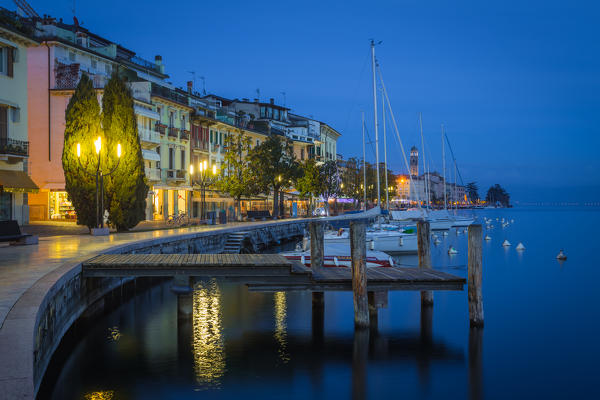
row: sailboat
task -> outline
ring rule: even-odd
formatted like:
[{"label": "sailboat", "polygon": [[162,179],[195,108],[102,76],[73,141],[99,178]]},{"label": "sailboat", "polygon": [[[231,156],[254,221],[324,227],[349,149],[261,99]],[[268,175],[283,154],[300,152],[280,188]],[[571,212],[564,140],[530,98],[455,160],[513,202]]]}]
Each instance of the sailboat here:
[{"label": "sailboat", "polygon": [[[448,214],[447,208],[446,193],[445,154],[445,141],[447,138],[442,125],[442,151],[443,159],[444,181],[444,201],[445,205],[444,209],[449,218],[453,220],[452,227],[466,227],[475,222],[475,218],[465,216],[461,216],[457,214],[457,203],[454,211],[454,215]],[[457,196],[456,192],[457,170],[456,162],[449,140],[448,142],[453,160],[454,168],[454,190],[453,199],[456,203]]]}]

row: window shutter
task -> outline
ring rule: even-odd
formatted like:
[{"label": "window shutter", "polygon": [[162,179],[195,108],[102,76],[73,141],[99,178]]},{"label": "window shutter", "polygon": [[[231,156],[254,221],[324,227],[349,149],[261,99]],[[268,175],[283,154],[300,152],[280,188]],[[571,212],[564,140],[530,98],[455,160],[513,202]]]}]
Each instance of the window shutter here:
[{"label": "window shutter", "polygon": [[20,108],[12,108],[12,122],[15,123],[19,123],[20,121]]},{"label": "window shutter", "polygon": [[12,77],[13,77],[13,53],[12,48],[9,48],[7,52],[7,76]]}]

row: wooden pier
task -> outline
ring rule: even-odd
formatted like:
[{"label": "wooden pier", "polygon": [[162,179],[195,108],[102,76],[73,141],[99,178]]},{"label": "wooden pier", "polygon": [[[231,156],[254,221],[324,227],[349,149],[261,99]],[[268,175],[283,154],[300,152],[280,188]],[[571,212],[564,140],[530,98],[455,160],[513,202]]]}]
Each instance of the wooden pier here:
[{"label": "wooden pier", "polygon": [[[303,290],[316,291],[341,290],[352,290],[352,272],[350,268],[342,267],[324,267],[315,272],[298,261],[291,261],[280,255],[274,254],[117,254],[96,256],[83,264],[84,277],[117,277],[172,276],[184,275],[196,277],[216,277],[245,282],[252,290],[275,291]],[[367,268],[367,289],[372,290],[463,290],[465,279],[435,270],[422,271],[416,268],[382,267]]]}]

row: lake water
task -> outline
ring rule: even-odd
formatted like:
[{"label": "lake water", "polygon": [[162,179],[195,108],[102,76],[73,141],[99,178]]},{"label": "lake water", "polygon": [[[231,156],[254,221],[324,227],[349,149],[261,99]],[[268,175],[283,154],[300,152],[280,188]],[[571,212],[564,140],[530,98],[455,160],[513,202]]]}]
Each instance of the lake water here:
[{"label": "lake water", "polygon": [[[435,292],[433,312],[421,313],[419,292],[389,292],[387,308],[379,309],[378,330],[354,335],[351,292],[326,293],[323,326],[317,316],[313,322],[310,293],[255,293],[241,285],[210,280],[197,281],[192,295],[174,295],[168,281],[147,289],[94,322],[82,339],[66,345],[66,361],[52,364],[54,376],[42,386],[41,398],[128,399],[162,398],[166,399],[313,398],[482,398],[493,399],[520,398],[600,398],[598,382],[600,310],[598,287],[600,268],[595,232],[600,223],[598,208],[522,208],[474,211],[480,217],[515,219],[513,224],[503,229],[498,221],[488,233],[493,239],[483,244],[483,289],[485,329],[472,332],[469,327],[466,287],[464,292]],[[466,235],[452,232],[433,251],[433,264],[438,269],[466,277]],[[569,259],[561,264],[554,257],[562,247]],[[401,264],[416,265],[416,257],[402,257]],[[452,243],[460,253],[450,257],[446,251]],[[519,241],[527,248],[521,253],[514,249]],[[506,249],[500,245],[505,238],[514,245]]]}]

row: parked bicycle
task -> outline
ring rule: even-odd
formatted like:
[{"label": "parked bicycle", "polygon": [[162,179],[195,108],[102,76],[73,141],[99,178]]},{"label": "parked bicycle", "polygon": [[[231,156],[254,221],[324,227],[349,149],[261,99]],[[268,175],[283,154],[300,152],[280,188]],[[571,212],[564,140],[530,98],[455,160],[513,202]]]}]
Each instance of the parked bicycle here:
[{"label": "parked bicycle", "polygon": [[167,224],[172,225],[180,226],[188,223],[189,219],[186,213],[182,212],[178,214],[171,215],[167,221]]}]

